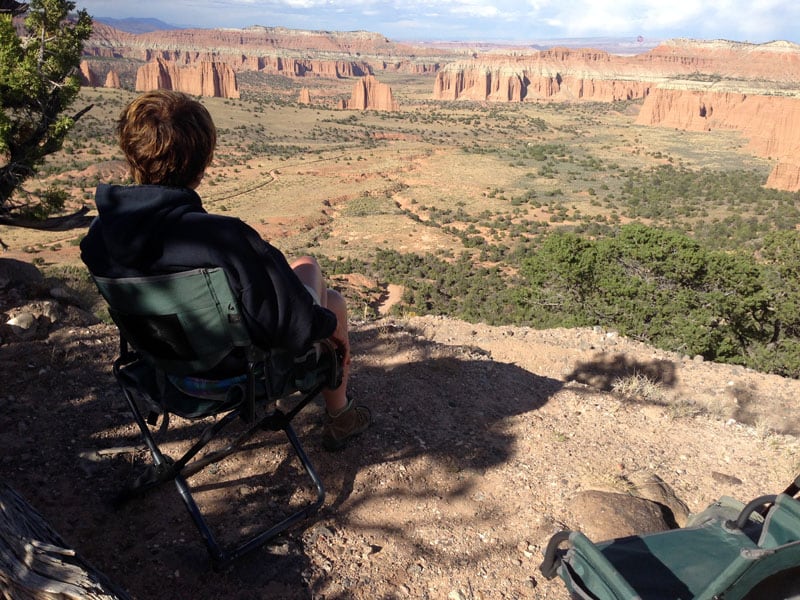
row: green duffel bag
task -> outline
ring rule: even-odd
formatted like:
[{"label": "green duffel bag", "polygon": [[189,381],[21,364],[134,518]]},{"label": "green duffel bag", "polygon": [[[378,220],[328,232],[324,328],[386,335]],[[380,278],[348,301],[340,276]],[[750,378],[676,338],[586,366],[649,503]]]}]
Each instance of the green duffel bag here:
[{"label": "green duffel bag", "polygon": [[800,502],[795,498],[800,480],[799,476],[784,493],[759,497],[746,505],[726,496],[690,520],[686,527],[647,535],[632,536],[595,543],[578,531],[563,531],[554,535],[549,542],[540,570],[546,578],[561,577],[574,599],[589,600],[800,600]]}]

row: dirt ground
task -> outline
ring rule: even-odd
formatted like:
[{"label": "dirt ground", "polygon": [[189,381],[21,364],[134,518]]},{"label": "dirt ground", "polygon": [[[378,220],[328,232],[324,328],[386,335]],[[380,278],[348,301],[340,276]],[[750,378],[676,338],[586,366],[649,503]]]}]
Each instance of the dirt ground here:
[{"label": "dirt ground", "polygon": [[[403,319],[384,317],[377,321],[352,322],[354,355],[353,394],[374,412],[374,427],[339,453],[329,454],[320,447],[322,407],[314,403],[296,419],[296,428],[327,489],[327,498],[320,512],[269,546],[254,552],[223,573],[212,572],[203,544],[172,485],[115,510],[108,501],[149,461],[109,371],[117,340],[112,326],[66,319],[45,339],[0,346],[0,442],[0,476],[38,510],[76,551],[136,599],[421,599],[568,598],[560,580],[546,581],[537,570],[550,535],[564,528],[583,528],[570,502],[581,490],[622,490],[626,476],[644,472],[658,474],[693,511],[699,511],[723,494],[743,500],[783,490],[798,470],[798,382],[661,352],[601,330],[549,330],[482,326],[433,317]],[[263,434],[243,454],[193,479],[200,501],[225,540],[281,514],[282,506],[304,501],[306,493],[297,491],[296,468],[285,457],[286,444],[274,434]],[[191,424],[173,418],[169,448],[176,448]],[[643,382],[652,386],[623,386],[620,382]]]}]

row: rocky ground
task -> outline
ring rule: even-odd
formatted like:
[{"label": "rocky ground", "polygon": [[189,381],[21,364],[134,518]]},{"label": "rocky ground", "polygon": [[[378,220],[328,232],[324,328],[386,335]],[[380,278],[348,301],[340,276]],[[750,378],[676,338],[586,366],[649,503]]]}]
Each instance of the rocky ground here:
[{"label": "rocky ground", "polygon": [[[223,573],[211,572],[204,548],[172,486],[115,510],[108,499],[148,461],[109,370],[117,346],[113,327],[92,320],[51,288],[48,306],[0,290],[3,322],[28,310],[49,316],[33,339],[14,338],[6,328],[0,352],[0,478],[25,497],[79,553],[136,599],[379,599],[567,598],[560,580],[546,581],[537,570],[550,535],[564,528],[581,529],[596,540],[622,533],[626,523],[599,518],[598,506],[586,506],[590,491],[643,494],[637,483],[657,475],[690,511],[699,511],[723,494],[744,500],[783,489],[798,471],[799,382],[662,352],[602,330],[550,330],[474,325],[437,317],[390,318],[353,323],[354,370],[352,392],[374,411],[374,427],[344,450],[331,455],[320,448],[322,408],[314,404],[297,418],[297,430],[328,491],[321,512],[270,546],[253,553]],[[196,479],[199,501],[228,537],[306,498],[295,486],[296,469],[285,458],[285,443],[265,434],[242,455]],[[170,448],[177,447],[190,424],[174,419]]]}]

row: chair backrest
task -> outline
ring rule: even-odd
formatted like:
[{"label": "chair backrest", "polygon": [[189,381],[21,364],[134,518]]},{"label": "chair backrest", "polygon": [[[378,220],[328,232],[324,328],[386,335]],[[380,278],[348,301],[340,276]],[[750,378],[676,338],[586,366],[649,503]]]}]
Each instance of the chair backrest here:
[{"label": "chair backrest", "polygon": [[236,348],[248,348],[252,346],[249,335],[242,321],[238,306],[222,268],[201,268],[177,273],[144,277],[112,278],[94,276],[95,283],[108,304],[110,314],[125,340],[147,360],[165,372],[177,375],[184,375],[206,371],[212,368]]},{"label": "chair backrest", "polygon": [[800,542],[800,501],[785,494],[778,494],[775,503],[767,515],[759,541],[759,547],[766,548],[776,548],[786,544]]}]

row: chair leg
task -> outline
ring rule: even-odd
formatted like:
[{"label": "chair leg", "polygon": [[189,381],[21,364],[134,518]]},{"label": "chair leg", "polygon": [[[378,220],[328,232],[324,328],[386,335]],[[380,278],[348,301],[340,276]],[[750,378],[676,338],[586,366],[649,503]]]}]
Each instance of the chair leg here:
[{"label": "chair leg", "polygon": [[[239,417],[235,412],[229,413],[221,419],[205,429],[195,444],[179,459],[175,461],[162,453],[149,428],[130,391],[123,386],[122,389],[129,407],[140,430],[141,435],[151,454],[154,463],[152,471],[119,494],[115,500],[115,504],[121,504],[175,478],[178,474],[190,475],[208,464],[220,460],[237,449],[232,447],[223,455],[220,451],[215,458],[206,462],[197,468],[192,468],[189,473],[185,467],[215,435]],[[257,429],[253,427],[249,432],[251,437]]]},{"label": "chair leg", "polygon": [[[298,408],[285,415],[277,410],[265,417],[242,433],[226,447],[190,462],[193,457],[221,430],[239,417],[238,411],[233,411],[212,425],[205,429],[199,440],[177,461],[173,461],[161,452],[142,414],[129,390],[122,388],[131,411],[153,459],[155,470],[152,477],[139,482],[118,496],[118,503],[124,502],[166,482],[172,480],[205,544],[215,571],[223,570],[240,557],[262,546],[297,523],[307,518],[319,510],[325,499],[325,492],[323,484],[300,442],[290,422]],[[283,431],[310,480],[316,495],[315,499],[278,522],[232,548],[224,548],[217,540],[193,496],[187,478],[214,462],[218,461],[238,450],[255,433],[262,430]],[[317,394],[309,394],[302,401],[300,407],[305,406]]]},{"label": "chair leg", "polygon": [[323,503],[325,498],[325,492],[323,484],[307,456],[298,439],[291,424],[287,423],[284,431],[313,485],[316,492],[315,500],[294,512],[279,522],[255,535],[247,541],[226,552],[215,554],[209,545],[214,570],[222,570],[242,556],[262,546],[297,523],[316,513]]}]

